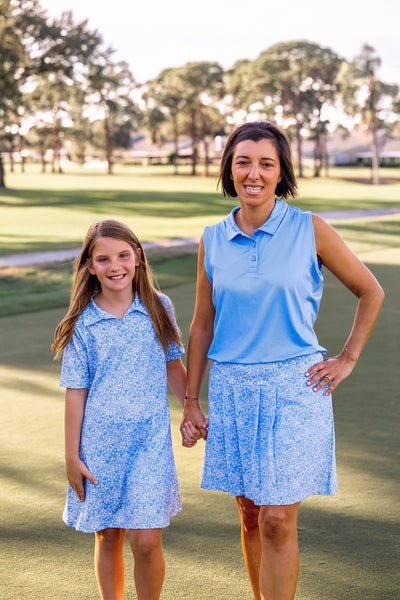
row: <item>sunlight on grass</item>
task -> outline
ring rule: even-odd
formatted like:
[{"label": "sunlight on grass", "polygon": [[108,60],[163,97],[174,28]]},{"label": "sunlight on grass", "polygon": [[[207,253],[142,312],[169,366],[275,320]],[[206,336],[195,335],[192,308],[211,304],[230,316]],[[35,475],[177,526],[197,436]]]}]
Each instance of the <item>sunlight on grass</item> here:
[{"label": "sunlight on grass", "polygon": [[[62,174],[41,174],[37,167],[31,166],[26,174],[16,172],[7,174],[8,189],[0,193],[0,254],[78,247],[88,228],[94,221],[104,218],[115,218],[126,221],[143,241],[181,237],[199,236],[205,226],[224,218],[237,203],[237,199],[224,198],[218,189],[216,176],[208,177],[173,176],[168,168],[152,167],[147,170],[140,167],[118,167],[114,176],[75,169]],[[315,211],[400,207],[400,175],[397,181],[393,179],[398,170],[392,169],[392,183],[375,186],[362,182],[335,178],[305,179],[299,180],[299,198],[293,203],[302,208]],[[343,170],[344,174],[349,175],[349,171]]]}]

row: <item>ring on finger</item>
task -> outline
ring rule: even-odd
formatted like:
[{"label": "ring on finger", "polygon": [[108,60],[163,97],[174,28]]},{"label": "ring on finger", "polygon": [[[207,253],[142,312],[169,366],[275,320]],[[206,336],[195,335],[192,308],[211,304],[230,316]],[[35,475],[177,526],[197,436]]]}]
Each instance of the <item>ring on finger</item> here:
[{"label": "ring on finger", "polygon": [[332,381],[328,375],[326,375],[322,378],[327,378],[328,380],[329,386],[332,382]]}]

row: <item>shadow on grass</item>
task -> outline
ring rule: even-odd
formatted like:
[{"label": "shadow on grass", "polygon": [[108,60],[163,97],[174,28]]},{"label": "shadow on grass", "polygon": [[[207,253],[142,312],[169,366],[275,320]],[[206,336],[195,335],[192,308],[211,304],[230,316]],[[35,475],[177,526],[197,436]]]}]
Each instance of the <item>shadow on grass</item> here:
[{"label": "shadow on grass", "polygon": [[[113,213],[128,216],[133,214],[150,217],[160,217],[160,210],[165,218],[171,219],[194,218],[198,216],[219,215],[223,218],[238,203],[236,198],[224,198],[220,192],[173,191],[169,192],[140,190],[121,190],[117,189],[109,190],[85,189],[61,190],[57,189],[35,190],[25,190],[8,190],[5,197],[0,197],[0,204],[12,208],[64,208],[68,210],[74,209],[80,211],[101,215]],[[303,209],[316,211],[333,210],[345,210],[383,208],[397,206],[399,201],[380,199],[377,206],[378,198],[365,198],[355,199],[353,194],[348,197],[344,194],[334,198],[325,199],[303,196],[295,201],[296,206]]]},{"label": "shadow on grass", "polygon": [[163,217],[169,219],[179,219],[207,215],[227,214],[234,205],[234,200],[224,198],[220,193],[172,192],[116,190],[45,190],[19,190],[7,194],[15,200],[11,203],[5,198],[0,200],[0,204],[21,208],[27,207],[32,208],[64,208],[69,211],[72,209],[98,215],[117,214],[128,216],[132,214],[150,217]]}]

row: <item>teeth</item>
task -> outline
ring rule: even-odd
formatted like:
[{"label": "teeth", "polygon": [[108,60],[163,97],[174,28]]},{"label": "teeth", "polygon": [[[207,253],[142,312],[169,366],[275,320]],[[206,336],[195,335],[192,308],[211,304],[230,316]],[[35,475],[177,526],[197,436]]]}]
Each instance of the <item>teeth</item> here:
[{"label": "teeth", "polygon": [[246,186],[246,189],[251,192],[260,192],[262,189],[261,185],[260,187],[258,187]]},{"label": "teeth", "polygon": [[125,276],[123,275],[120,275],[116,276],[110,276],[110,279],[114,280],[118,280],[123,278]]}]

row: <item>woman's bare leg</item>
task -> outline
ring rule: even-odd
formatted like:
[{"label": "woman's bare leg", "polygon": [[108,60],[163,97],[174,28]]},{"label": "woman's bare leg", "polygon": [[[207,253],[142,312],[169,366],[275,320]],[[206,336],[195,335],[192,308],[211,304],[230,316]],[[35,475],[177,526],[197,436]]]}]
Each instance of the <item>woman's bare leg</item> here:
[{"label": "woman's bare leg", "polygon": [[299,559],[297,529],[297,520],[300,503],[282,506],[260,506],[259,526],[262,550],[262,556],[260,572],[260,588],[262,600],[294,600],[299,570]]},{"label": "woman's bare leg", "polygon": [[248,574],[252,588],[255,600],[261,600],[259,581],[260,581],[261,543],[259,529],[259,517],[260,507],[255,505],[253,501],[243,496],[236,497],[241,523],[241,538],[243,554]]}]

